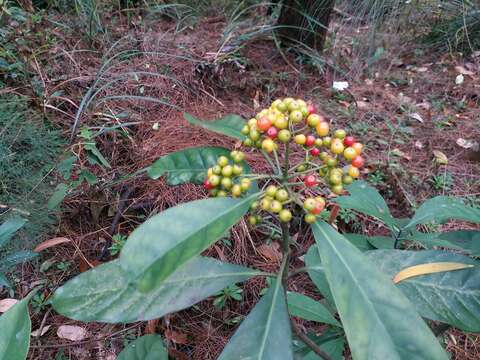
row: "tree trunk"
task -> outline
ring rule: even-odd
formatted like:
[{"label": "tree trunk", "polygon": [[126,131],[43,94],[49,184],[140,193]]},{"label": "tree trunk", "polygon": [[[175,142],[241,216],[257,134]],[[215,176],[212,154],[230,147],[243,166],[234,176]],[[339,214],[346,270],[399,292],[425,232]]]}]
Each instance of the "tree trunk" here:
[{"label": "tree trunk", "polygon": [[280,26],[278,32],[283,41],[293,44],[297,44],[300,42],[317,51],[322,52],[324,46],[330,20],[331,14],[334,8],[335,0],[285,0],[283,4],[277,25]]}]

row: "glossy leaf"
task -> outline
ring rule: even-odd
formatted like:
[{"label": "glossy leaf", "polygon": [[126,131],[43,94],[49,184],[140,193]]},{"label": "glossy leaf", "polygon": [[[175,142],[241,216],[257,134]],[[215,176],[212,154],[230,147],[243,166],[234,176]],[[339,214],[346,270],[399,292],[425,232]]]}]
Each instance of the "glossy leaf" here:
[{"label": "glossy leaf", "polygon": [[472,256],[480,256],[480,231],[468,230],[459,230],[461,231],[456,231],[440,233],[423,233],[417,232],[407,238],[416,241],[428,248],[432,248],[435,246],[440,246],[460,250]]},{"label": "glossy leaf", "polygon": [[168,360],[168,354],[164,346],[161,336],[151,334],[153,335],[144,335],[129,343],[118,356],[115,360]]},{"label": "glossy leaf", "polygon": [[6,244],[12,237],[16,231],[23,227],[23,226],[26,222],[26,220],[21,218],[14,218],[6,220],[4,223],[3,222],[0,226],[0,248]]},{"label": "glossy leaf", "polygon": [[390,278],[383,274],[353,245],[328,224],[322,221],[318,221],[312,225],[314,235],[322,262],[347,338],[354,359],[358,360],[381,359],[430,359],[435,360],[448,359],[448,357],[428,327],[414,309],[412,305],[401,291],[393,285]]},{"label": "glossy leaf", "polygon": [[244,359],[267,360],[293,360],[291,332],[290,322],[283,289],[280,281],[275,281],[268,291],[255,306],[248,316],[243,321],[230,340],[217,360],[233,360]]},{"label": "glossy leaf", "polygon": [[208,130],[241,140],[245,139],[245,136],[241,133],[241,129],[246,125],[246,121],[241,117],[237,115],[228,115],[218,120],[206,121],[195,118],[188,113],[184,113],[184,117],[190,124],[202,127]]},{"label": "glossy leaf", "polygon": [[191,182],[197,184],[203,183],[207,174],[207,170],[215,165],[218,157],[222,155],[229,156],[230,151],[224,148],[218,147],[198,147],[194,148],[189,148],[163,156],[154,162],[148,170],[149,178],[156,179],[166,174],[166,180],[169,185],[177,185]]},{"label": "glossy leaf", "polygon": [[365,181],[355,181],[354,183],[346,187],[350,195],[337,197],[338,198],[332,200],[345,209],[351,209],[377,218],[382,221],[391,228],[396,228],[396,221],[392,216],[387,205],[382,197],[377,190],[370,186]]},{"label": "glossy leaf", "polygon": [[476,223],[480,223],[480,209],[467,206],[458,198],[443,196],[440,196],[433,198],[426,201],[417,209],[414,216],[411,220],[404,228],[410,228],[418,224],[424,224],[433,222],[440,224],[452,219],[461,220]]},{"label": "glossy leaf", "polygon": [[341,325],[333,316],[326,307],[319,302],[305,295],[299,293],[293,292],[287,292],[287,300],[289,313],[294,316],[310,321],[314,321],[322,323],[330,324],[341,328]]},{"label": "glossy leaf", "polygon": [[328,301],[329,305],[334,306],[335,302],[328,283],[317,247],[316,245],[312,245],[307,252],[305,256],[305,263],[307,267],[307,271],[311,279],[316,286],[322,296]]},{"label": "glossy leaf", "polygon": [[462,270],[424,275],[405,280],[397,284],[398,288],[409,298],[420,315],[426,318],[447,323],[465,331],[480,332],[480,263],[466,256],[449,252],[437,250],[414,251],[394,250],[377,250],[366,253],[370,261],[374,262],[385,274],[391,278],[401,270],[407,267],[432,262],[455,262],[476,265],[472,268]]},{"label": "glossy leaf", "polygon": [[152,217],[132,232],[122,250],[120,257],[123,266],[136,281],[142,291],[149,291],[157,286],[178,268],[192,258],[198,255],[220,238],[248,211],[250,205],[258,195],[252,195],[245,199],[213,198],[189,202],[166,210]]},{"label": "glossy leaf", "polygon": [[30,251],[16,251],[4,257],[0,258],[0,271],[5,271],[16,265],[30,260],[37,256],[38,256],[38,254],[34,252]]},{"label": "glossy leaf", "polygon": [[159,318],[167,314],[187,308],[232,284],[239,283],[261,273],[257,271],[233,264],[224,263],[211,258],[196,257],[184,265],[160,284],[147,292],[138,291],[136,283],[129,277],[129,271],[122,266],[120,259],[96,267],[75,277],[56,291],[51,302],[56,311],[70,318],[83,321],[98,321],[110,323],[128,323],[138,321],[144,321]]},{"label": "glossy leaf", "polygon": [[27,297],[17,303],[7,311],[0,317],[0,327],[1,331],[0,336],[0,360],[22,360],[26,359],[30,342],[31,322],[28,310],[28,302],[36,291],[32,291]]}]

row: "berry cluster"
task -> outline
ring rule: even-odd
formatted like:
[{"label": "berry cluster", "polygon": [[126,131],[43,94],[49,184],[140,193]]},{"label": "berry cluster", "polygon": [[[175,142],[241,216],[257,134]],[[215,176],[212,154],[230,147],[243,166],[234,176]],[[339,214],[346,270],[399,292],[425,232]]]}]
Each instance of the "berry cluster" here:
[{"label": "berry cluster", "polygon": [[243,173],[243,166],[241,165],[245,157],[245,153],[235,150],[230,153],[230,159],[226,156],[220,156],[217,160],[217,165],[214,166],[208,169],[207,176],[204,182],[204,186],[209,192],[211,196],[218,197],[225,197],[229,194],[235,198],[240,197],[242,193],[248,191],[251,186],[251,180],[246,177],[240,177]]},{"label": "berry cluster", "polygon": [[[260,201],[252,204],[249,221],[253,226],[262,220],[261,211],[277,216],[281,222],[289,222],[292,218],[292,205],[302,206],[306,213],[303,220],[308,223],[313,223],[326,206],[325,200],[321,195],[329,195],[318,185],[322,183],[330,188],[331,193],[340,194],[344,192],[344,185],[350,184],[360,176],[360,170],[364,165],[364,158],[362,157],[363,145],[343,129],[331,130],[329,123],[313,106],[302,99],[287,98],[275,100],[270,107],[262,110],[243,127],[241,131],[247,138],[243,141],[244,146],[262,149],[267,160],[272,152],[278,164],[280,150],[284,149],[285,169],[277,169],[276,183],[281,186],[269,185],[262,194]],[[205,186],[213,196],[227,196],[229,191],[233,197],[238,197],[250,187],[251,182],[250,178],[237,179],[242,173],[242,167],[238,165],[244,160],[244,154],[239,151],[234,151],[230,154],[234,164],[230,164],[228,158],[223,156],[218,159],[218,164],[209,170]],[[291,145],[300,147],[305,158],[289,169],[288,153]],[[256,179],[266,178],[261,176]]]}]

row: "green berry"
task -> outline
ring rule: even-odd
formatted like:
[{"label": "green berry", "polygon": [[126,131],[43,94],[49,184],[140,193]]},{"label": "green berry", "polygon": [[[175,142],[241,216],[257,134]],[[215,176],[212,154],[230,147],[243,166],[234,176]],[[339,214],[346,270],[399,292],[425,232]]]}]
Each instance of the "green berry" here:
[{"label": "green berry", "polygon": [[282,204],[277,200],[273,200],[270,205],[270,211],[274,213],[279,213],[282,209]]},{"label": "green berry", "polygon": [[312,214],[306,214],[304,217],[305,222],[309,224],[311,224],[315,222],[316,220],[316,216]]},{"label": "green berry", "polygon": [[291,221],[292,217],[292,214],[290,210],[286,209],[282,209],[279,213],[279,217],[280,221],[284,222],[288,222]]},{"label": "green berry", "polygon": [[281,202],[287,201],[289,199],[289,195],[286,189],[280,189],[276,192],[275,197],[276,199]]},{"label": "green berry", "polygon": [[217,160],[217,164],[222,167],[226,167],[224,166],[228,165],[229,161],[227,157],[225,156],[220,156]]}]

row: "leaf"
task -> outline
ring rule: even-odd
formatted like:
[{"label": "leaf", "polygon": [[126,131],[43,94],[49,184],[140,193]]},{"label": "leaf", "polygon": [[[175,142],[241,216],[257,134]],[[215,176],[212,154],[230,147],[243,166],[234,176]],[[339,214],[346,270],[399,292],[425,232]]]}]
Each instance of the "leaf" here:
[{"label": "leaf", "polygon": [[206,121],[195,118],[188,113],[184,113],[184,118],[188,123],[202,127],[208,130],[241,140],[245,140],[245,136],[241,132],[242,128],[246,125],[246,121],[241,117],[237,115],[228,115],[220,119],[212,121]]},{"label": "leaf", "polygon": [[0,339],[0,359],[5,360],[22,360],[26,359],[30,342],[31,322],[28,311],[28,303],[36,291],[32,291],[29,295],[12,307],[0,317],[0,329],[2,329]]},{"label": "leaf", "polygon": [[461,147],[465,149],[469,149],[471,148],[478,151],[479,147],[480,149],[480,145],[477,141],[471,140],[467,140],[462,138],[458,138],[456,141],[456,144]]},{"label": "leaf", "polygon": [[66,180],[70,179],[73,166],[77,159],[77,157],[75,156],[71,156],[61,161],[57,167],[58,172],[62,175],[63,179]]},{"label": "leaf", "polygon": [[58,289],[54,294],[52,304],[56,311],[70,318],[85,321],[98,321],[110,323],[127,323],[151,320],[187,308],[229,286],[246,280],[261,273],[257,271],[233,264],[223,263],[212,258],[196,257],[184,265],[171,275],[159,285],[147,292],[140,292],[135,281],[130,278],[129,270],[125,269],[118,260],[103,264],[77,276]]},{"label": "leaf", "polygon": [[72,241],[70,239],[63,237],[56,237],[58,238],[53,238],[45,241],[36,246],[34,250],[32,251],[36,252],[40,252],[51,247],[64,243]]},{"label": "leaf", "polygon": [[326,274],[347,338],[354,359],[358,360],[381,359],[448,359],[448,357],[426,324],[415,311],[408,300],[399,289],[395,287],[389,278],[383,274],[353,245],[324,221],[318,221],[312,225],[314,235]]},{"label": "leaf", "polygon": [[346,233],[348,234],[343,234],[345,238],[358,248],[358,249],[362,251],[373,250],[374,248],[370,242],[368,241],[368,237],[360,234],[350,233]]},{"label": "leaf", "polygon": [[393,281],[396,284],[406,279],[418,276],[441,272],[460,270],[473,267],[475,265],[459,263],[451,262],[439,262],[437,263],[430,263],[417,265],[408,267],[403,269],[394,276]]},{"label": "leaf", "polygon": [[52,210],[54,209],[63,201],[67,194],[69,187],[65,184],[61,183],[56,186],[56,187],[55,191],[49,199],[47,204],[48,210]]},{"label": "leaf", "polygon": [[88,333],[86,329],[79,326],[71,325],[61,325],[57,330],[57,335],[59,338],[66,339],[72,341],[79,341],[83,340],[88,337]]},{"label": "leaf", "polygon": [[4,313],[17,303],[18,303],[18,300],[10,298],[8,298],[0,300],[0,313]]},{"label": "leaf", "polygon": [[124,349],[118,356],[115,360],[168,360],[168,354],[164,346],[162,338],[158,335],[145,335],[138,338],[134,341],[129,343]]},{"label": "leaf", "polygon": [[288,360],[293,360],[290,321],[286,304],[283,288],[280,281],[275,281],[265,294],[255,306],[248,316],[244,319],[220,355],[218,360],[237,360],[242,359],[271,360],[277,359]]},{"label": "leaf", "polygon": [[279,246],[278,242],[273,242],[270,244],[263,244],[257,247],[257,250],[260,255],[270,262],[275,263],[280,263],[282,259],[282,253],[279,249],[280,246]]},{"label": "leaf", "polygon": [[480,332],[480,286],[480,269],[478,262],[466,256],[449,252],[437,250],[414,251],[396,250],[375,250],[367,253],[368,259],[378,266],[381,271],[391,278],[403,268],[431,262],[455,262],[476,265],[475,267],[459,271],[437,273],[415,277],[400,282],[397,286],[411,301],[417,311],[422,317],[447,323],[465,331]]},{"label": "leaf", "polygon": [[345,209],[352,209],[357,211],[377,218],[382,221],[391,228],[395,228],[395,220],[390,213],[387,205],[382,197],[377,190],[370,186],[365,181],[355,181],[354,183],[346,187],[350,194],[351,195],[338,197],[332,200]]},{"label": "leaf", "polygon": [[111,165],[109,163],[98,149],[96,146],[94,142],[88,142],[83,144],[85,145],[84,146],[85,150],[89,151],[100,163],[103,166],[110,169]]},{"label": "leaf", "polygon": [[416,241],[428,248],[433,248],[434,246],[438,246],[460,250],[472,256],[480,256],[480,231],[468,230],[458,230],[460,231],[455,231],[440,233],[424,233],[416,232],[407,239]]},{"label": "leaf", "polygon": [[[40,328],[31,332],[31,336],[34,337],[40,337],[44,335],[48,332],[52,325],[45,325],[47,326],[43,326],[40,330]],[[41,329],[41,334],[40,332]]]},{"label": "leaf", "polygon": [[194,148],[189,148],[163,156],[154,162],[148,169],[149,178],[156,179],[166,174],[166,180],[169,185],[177,185],[191,182],[197,184],[202,184],[207,174],[208,168],[213,167],[217,162],[217,158],[222,155],[229,156],[230,152],[228,149],[217,147],[198,147]]},{"label": "leaf", "polygon": [[30,260],[37,256],[39,254],[29,251],[18,251],[4,257],[0,259],[0,272],[1,272],[5,271],[18,264],[29,261]]},{"label": "leaf", "polygon": [[333,316],[326,307],[319,302],[305,295],[293,292],[287,292],[287,300],[289,313],[294,316],[310,321],[314,321],[322,323],[329,324],[339,327],[341,327],[341,325]]},{"label": "leaf", "polygon": [[18,230],[23,227],[27,220],[20,218],[11,218],[13,219],[9,219],[0,225],[0,248],[7,243]]},{"label": "leaf", "polygon": [[327,300],[330,305],[334,306],[335,302],[328,283],[320,257],[318,250],[316,245],[312,245],[307,252],[305,256],[305,263],[307,266],[307,271],[310,277],[322,296]]},{"label": "leaf", "polygon": [[447,165],[448,163],[448,159],[446,155],[442,152],[437,150],[433,150],[434,158],[435,158],[435,162],[440,165]]},{"label": "leaf", "polygon": [[407,229],[418,224],[424,224],[432,222],[439,224],[441,224],[451,219],[461,220],[476,223],[480,223],[480,209],[467,206],[458,198],[443,196],[438,196],[424,202],[416,211],[414,216],[408,224],[403,227]]},{"label": "leaf", "polygon": [[[333,328],[328,328],[319,336],[311,334],[306,335],[326,353],[330,356],[332,360],[344,360],[343,353],[345,345],[345,338],[343,332],[339,328],[331,329]],[[309,347],[299,340],[294,340],[294,344],[295,360],[324,360],[314,353]]]},{"label": "leaf", "polygon": [[424,121],[421,115],[420,114],[415,112],[416,113],[412,113],[408,114],[409,117],[418,121],[421,123],[425,122]]},{"label": "leaf", "polygon": [[224,235],[226,231],[236,223],[248,210],[250,205],[258,195],[253,195],[247,198],[238,200],[229,198],[213,198],[195,201],[179,205],[154,216],[141,225],[131,233],[120,254],[120,259],[124,268],[128,270],[132,279],[139,279],[137,284],[142,291],[148,291],[157,286],[180,266],[206,249]]}]

